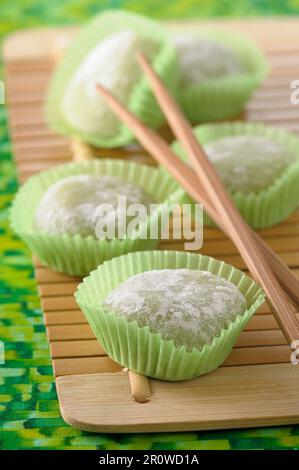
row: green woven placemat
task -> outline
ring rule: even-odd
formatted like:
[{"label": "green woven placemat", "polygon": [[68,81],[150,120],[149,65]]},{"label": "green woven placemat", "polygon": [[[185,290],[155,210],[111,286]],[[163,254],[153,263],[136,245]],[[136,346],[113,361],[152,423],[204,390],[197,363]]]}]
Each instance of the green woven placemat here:
[{"label": "green woven placemat", "polygon": [[[15,168],[11,158],[11,148],[7,132],[5,107],[0,105],[0,338],[5,344],[5,364],[0,366],[0,448],[5,449],[165,449],[278,449],[299,448],[299,426],[226,431],[133,435],[94,434],[75,430],[64,423],[60,415],[42,313],[40,307],[30,254],[24,245],[11,231],[8,225],[8,209],[17,187]],[[80,0],[54,0],[47,3],[35,0],[18,0],[13,3],[5,0],[1,2],[1,14],[0,37],[12,30],[36,25],[72,22],[82,20],[99,10],[99,2],[91,0],[84,2]],[[199,16],[199,9],[202,16],[221,14],[263,13],[267,12],[264,2],[252,2],[248,0],[225,3],[225,12],[221,11],[221,2],[214,0],[197,2],[192,0],[186,0],[163,2],[150,0],[141,2],[136,1],[105,1],[105,6],[121,7],[125,6],[143,13],[155,12],[155,16],[177,18]],[[283,4],[283,10],[277,10],[272,13],[288,13],[296,11],[296,4],[290,1]],[[18,10],[16,2],[21,6]]]}]

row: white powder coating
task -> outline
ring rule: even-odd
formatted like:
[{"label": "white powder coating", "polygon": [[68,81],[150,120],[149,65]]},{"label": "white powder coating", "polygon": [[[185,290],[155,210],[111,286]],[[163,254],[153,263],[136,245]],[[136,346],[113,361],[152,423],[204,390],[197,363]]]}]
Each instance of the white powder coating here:
[{"label": "white powder coating", "polygon": [[281,144],[272,141],[267,138],[242,135],[221,138],[204,146],[209,159],[213,162],[226,187],[232,191],[246,193],[256,193],[268,188],[297,158],[295,155],[287,151]]},{"label": "white powder coating", "polygon": [[193,85],[212,78],[219,78],[225,76],[240,74],[244,73],[244,68],[232,50],[222,44],[215,41],[190,35],[174,37],[174,42],[178,53],[182,85]]},{"label": "white powder coating", "polygon": [[[66,233],[72,236],[78,234],[85,236],[91,235],[96,237],[96,227],[102,216],[106,219],[115,218],[117,226],[124,219],[126,224],[133,218],[122,214],[130,204],[143,204],[148,209],[153,200],[147,193],[137,186],[113,176],[96,176],[85,174],[65,177],[50,186],[43,196],[37,208],[35,216],[35,222],[36,228],[54,234],[62,234]],[[98,210],[100,204],[107,204],[111,205],[111,209],[107,208],[107,212],[101,215]],[[118,196],[126,196],[126,205],[123,206],[123,212],[118,204]]]},{"label": "white powder coating", "polygon": [[189,352],[194,348],[201,349],[206,344],[211,343],[213,337],[219,335],[222,329],[228,327],[229,323],[246,310],[246,301],[243,295],[235,285],[220,277],[205,271],[185,269],[164,269],[144,272],[130,277],[111,292],[104,302],[105,311],[115,312],[117,315],[124,316],[130,321],[136,320],[140,327],[149,326],[151,332],[160,333],[163,339],[174,341],[175,346],[179,347],[184,345]]},{"label": "white powder coating", "polygon": [[123,102],[127,103],[135,84],[141,76],[141,70],[136,60],[137,53],[142,51],[149,59],[159,51],[160,43],[154,39],[150,39],[143,37],[131,30],[124,30],[107,37],[91,50],[71,79],[66,89],[61,106],[62,112],[69,124],[81,131],[108,138],[114,136],[119,130],[120,122],[113,112],[109,110],[96,88],[96,84],[100,83],[111,91]]}]

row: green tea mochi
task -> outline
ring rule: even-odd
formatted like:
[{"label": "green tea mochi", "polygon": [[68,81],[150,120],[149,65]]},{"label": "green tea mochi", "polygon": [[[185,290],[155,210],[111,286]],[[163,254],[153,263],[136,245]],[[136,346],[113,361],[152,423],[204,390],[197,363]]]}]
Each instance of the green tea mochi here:
[{"label": "green tea mochi", "polygon": [[280,144],[264,137],[240,135],[238,136],[231,136],[218,139],[208,144],[204,147],[209,159],[213,162],[225,185],[228,189],[234,192],[251,193],[256,193],[266,189],[273,184],[276,179],[296,160],[296,156],[288,151]]},{"label": "green tea mochi", "polygon": [[232,50],[226,46],[213,40],[188,35],[174,37],[174,42],[179,56],[180,76],[181,84],[187,86],[196,84],[210,79],[239,74],[243,73],[244,69],[238,58]]},{"label": "green tea mochi", "polygon": [[180,269],[163,269],[148,271],[131,276],[112,291],[104,301],[103,305],[106,312],[113,312],[117,315],[126,317],[128,321],[136,321],[139,327],[148,327],[152,333],[159,333],[164,340],[172,340],[177,348],[183,346],[189,351],[195,348],[202,349],[204,345],[211,343],[214,337],[219,335],[237,316],[243,314],[247,308],[245,298],[235,285],[223,278],[202,270]]},{"label": "green tea mochi", "polygon": [[85,133],[96,134],[100,137],[105,138],[113,137],[119,130],[120,122],[118,118],[107,106],[97,90],[95,85],[98,83],[104,86],[123,102],[128,103],[132,91],[136,82],[140,79],[142,72],[136,60],[137,53],[141,51],[150,59],[157,53],[161,45],[155,38],[144,37],[131,29],[126,29],[109,36],[98,43],[88,54],[71,78],[65,90],[61,105],[62,112],[67,122],[74,128]]},{"label": "green tea mochi", "polygon": [[[139,187],[114,176],[96,176],[87,174],[64,177],[50,186],[44,194],[40,201],[35,214],[35,222],[36,228],[53,234],[68,234],[73,236],[78,234],[84,237],[90,235],[99,238],[95,228],[103,216],[108,224],[109,218],[114,218],[116,227],[124,220],[126,225],[132,217],[122,214],[130,204],[142,204],[148,211],[150,203],[154,201],[148,194]],[[119,204],[119,196],[125,196],[125,203],[122,205]],[[99,206],[105,204],[103,212],[99,212]]]}]

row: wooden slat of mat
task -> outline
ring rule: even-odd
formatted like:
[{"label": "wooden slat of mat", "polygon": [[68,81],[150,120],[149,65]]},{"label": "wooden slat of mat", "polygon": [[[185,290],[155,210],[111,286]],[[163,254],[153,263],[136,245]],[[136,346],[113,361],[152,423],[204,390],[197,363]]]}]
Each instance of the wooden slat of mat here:
[{"label": "wooden slat of mat", "polygon": [[62,341],[52,341],[50,347],[51,345],[51,354],[54,359],[61,358],[72,358],[79,357],[106,356],[105,352],[99,343],[96,339],[92,340],[73,340],[61,342]]},{"label": "wooden slat of mat", "polygon": [[48,139],[48,143],[46,149],[43,145],[43,140],[37,139],[32,143],[26,141],[22,141],[14,145],[15,154],[21,153],[20,154],[27,162],[31,155],[36,158],[36,154],[38,153],[40,157],[46,156],[48,158],[55,158],[57,154],[59,155],[64,152],[69,150],[69,143],[65,139],[53,137],[52,139]]},{"label": "wooden slat of mat", "polygon": [[[62,273],[59,273],[42,266],[38,266],[35,262],[36,271],[36,275],[37,279],[40,284],[54,282],[52,283],[69,282],[73,282],[78,283],[80,282],[80,278],[75,276],[69,276]],[[36,259],[37,258],[34,258],[34,263]]]},{"label": "wooden slat of mat", "polygon": [[57,296],[72,295],[76,289],[78,283],[68,282],[64,283],[61,283],[53,285],[52,283],[48,284],[40,284],[39,287],[39,291],[41,296],[44,297],[52,297],[53,295]]},{"label": "wooden slat of mat", "polygon": [[86,324],[87,322],[85,317],[81,310],[72,310],[70,311],[63,311],[45,312],[45,322],[46,326],[55,325],[67,325]]},{"label": "wooden slat of mat", "polygon": [[[89,339],[79,339],[75,336],[67,340],[59,341],[56,336],[56,341],[54,338],[50,338],[51,352],[53,358],[91,357],[94,356],[102,356],[106,355],[103,348],[95,338]],[[275,330],[270,330],[266,331],[262,330],[254,331],[255,330],[249,331],[246,330],[242,332],[236,344],[236,349],[265,346],[281,346],[286,345],[286,341],[281,332],[277,327]],[[263,356],[264,358],[263,350],[261,350],[260,361],[263,364]]]},{"label": "wooden slat of mat", "polygon": [[73,295],[68,295],[70,296],[66,296],[48,297],[42,298],[42,307],[44,311],[55,311],[63,309],[64,310],[77,310],[75,309],[79,307],[78,306]]},{"label": "wooden slat of mat", "polygon": [[[258,230],[259,235],[262,235],[265,240],[267,240],[270,238],[280,238],[281,236],[285,236],[289,237],[293,236],[298,237],[299,235],[299,224],[296,222],[292,224],[287,221],[283,224],[280,224],[276,226],[266,229]],[[204,235],[209,241],[211,240],[220,239],[218,240],[226,239],[225,235],[220,231],[215,229],[204,227]]]},{"label": "wooden slat of mat", "polygon": [[[87,321],[83,313],[79,310],[72,310],[68,311],[61,311],[45,312],[45,322],[48,327],[56,326],[60,326],[77,325],[87,324]],[[270,313],[262,313],[258,314],[253,317],[245,328],[245,330],[251,331],[252,330],[271,330],[280,329],[273,315],[269,312]],[[297,313],[296,315],[299,321],[299,314]],[[65,330],[69,330],[66,327]],[[63,340],[63,337],[59,339]]]},{"label": "wooden slat of mat", "polygon": [[[290,362],[290,350],[288,346],[281,345],[281,346],[246,347],[242,348],[234,348],[229,357],[220,368],[236,366],[288,363]],[[110,372],[116,372],[122,368],[109,358],[100,356],[90,356],[88,357],[53,359],[54,372],[55,376],[75,375],[82,374],[92,374]]]},{"label": "wooden slat of mat", "polygon": [[[72,159],[72,153],[67,139],[57,136],[45,126],[42,108],[42,102],[52,64],[51,60],[33,61],[29,64],[19,62],[17,50],[14,62],[7,66],[8,94],[11,98],[10,119],[14,142],[16,157],[22,181],[36,171]],[[54,369],[56,375],[100,373],[118,371],[120,367],[103,355],[103,351],[90,329],[71,295],[80,279],[53,272],[36,261],[36,272],[45,313],[45,317],[53,358]],[[290,105],[288,92],[290,83],[296,70],[294,59],[298,52],[293,43],[290,31],[288,42],[279,43],[277,51],[260,28],[260,43],[266,45],[270,53],[270,59],[272,66],[272,74],[263,87],[256,92],[246,111],[247,119],[261,120],[299,132],[298,116],[299,112]],[[265,304],[251,321],[240,337],[236,346],[226,362],[225,366],[289,362],[290,352],[273,316]],[[299,225],[299,215],[295,214],[285,223],[278,226],[261,232],[268,243],[280,253],[281,257],[298,271],[299,265],[298,243]],[[216,255],[228,262],[244,269],[244,264],[234,247],[220,232],[214,229],[205,229],[205,242],[203,252]],[[119,158],[123,154],[123,150],[97,150],[96,154]],[[152,163],[148,156],[135,146],[133,158],[145,162]],[[182,243],[173,242],[164,247],[182,249]],[[287,58],[281,53],[290,49]],[[24,83],[24,76],[31,79]],[[127,151],[126,155],[132,155],[132,151]]]},{"label": "wooden slat of mat", "polygon": [[[80,278],[73,276],[67,276],[61,273],[56,272],[49,269],[45,267],[37,266],[36,269],[36,277],[40,285],[41,284],[46,283],[50,283],[57,284],[55,283],[73,282],[77,284],[80,282]],[[289,262],[289,266],[291,266],[293,271],[297,276],[299,269],[296,267],[299,266],[298,259],[296,256],[294,260],[292,265],[291,261],[286,258],[290,258],[290,254],[285,254],[280,255],[282,259]],[[242,265],[242,260],[236,256],[229,258],[235,262],[237,261],[238,265],[241,269],[246,270],[246,266],[244,266],[244,262]]]},{"label": "wooden slat of mat", "polygon": [[[220,240],[205,240],[202,247],[199,251],[204,255],[208,254],[213,253],[213,256],[217,257],[223,253],[227,255],[234,255],[237,251],[235,246],[231,240],[227,239]],[[299,238],[297,237],[282,236],[279,238],[270,238],[262,237],[272,249],[277,253],[285,253],[297,251],[299,250]],[[161,249],[182,249],[182,241],[173,240],[171,241],[164,241],[160,243]]]},{"label": "wooden slat of mat", "polygon": [[68,340],[94,339],[95,337],[91,329],[87,323],[83,324],[59,325],[48,325],[47,330],[49,341]]},{"label": "wooden slat of mat", "polygon": [[[270,346],[283,345],[287,344],[285,339],[283,336],[279,328],[271,330],[244,330],[240,335],[236,344],[237,348],[241,347],[262,346]],[[57,325],[48,325],[47,331],[50,342],[54,341],[81,340],[94,340],[95,337],[87,323],[85,324]],[[262,320],[261,324],[263,324]]]},{"label": "wooden slat of mat", "polygon": [[81,371],[84,370],[84,374],[115,372],[122,370],[122,367],[107,356],[102,357],[73,358],[53,359],[53,365],[54,373],[56,377],[64,375],[76,375],[82,373]]}]

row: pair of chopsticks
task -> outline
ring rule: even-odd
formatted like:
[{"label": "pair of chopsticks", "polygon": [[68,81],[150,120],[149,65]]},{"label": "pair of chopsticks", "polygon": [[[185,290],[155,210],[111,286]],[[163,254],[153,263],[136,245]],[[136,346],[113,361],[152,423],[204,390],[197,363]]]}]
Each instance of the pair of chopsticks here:
[{"label": "pair of chopsticks", "polygon": [[121,104],[108,90],[98,84],[97,89],[120,120],[128,126],[139,141],[158,162],[163,165],[194,199],[199,202],[203,202],[206,211],[216,223],[234,242],[255,280],[261,285],[265,292],[271,309],[289,344],[299,338],[299,324],[294,314],[294,305],[299,309],[299,281],[289,269],[246,223],[243,219],[226,190],[215,169],[207,157],[203,149],[193,134],[192,128],[175,101],[161,80],[143,55],[139,54],[138,61],[150,84],[153,92],[173,132],[185,150],[192,164],[193,169],[181,161],[159,134],[144,124]]}]

